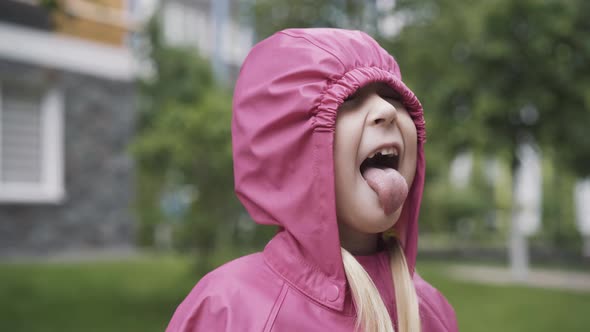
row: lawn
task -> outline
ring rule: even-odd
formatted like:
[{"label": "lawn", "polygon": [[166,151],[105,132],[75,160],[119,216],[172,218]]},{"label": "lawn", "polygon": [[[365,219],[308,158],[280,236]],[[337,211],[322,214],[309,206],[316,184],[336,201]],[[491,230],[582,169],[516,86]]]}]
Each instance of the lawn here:
[{"label": "lawn", "polygon": [[444,276],[444,265],[440,263],[426,262],[418,265],[418,269],[422,277],[433,284],[444,294],[454,307],[458,318],[460,331],[473,332],[490,332],[494,331],[511,332],[525,332],[532,331],[539,332],[560,331],[569,332],[590,331],[590,292],[580,292],[533,288],[522,286],[506,286],[486,285],[452,280]]},{"label": "lawn", "polygon": [[[2,331],[51,332],[86,331],[133,332],[163,331],[174,309],[192,287],[198,278],[188,258],[176,257],[145,258],[128,261],[56,264],[0,264],[0,319]],[[441,290],[455,307],[459,320],[461,331],[473,332],[548,331],[587,331],[590,324],[590,293],[580,293],[513,287],[489,286],[449,280],[444,274],[444,265],[436,262],[421,262],[418,268],[423,277]]]},{"label": "lawn", "polygon": [[52,332],[84,331],[137,332],[163,331],[176,306],[192,287],[197,277],[191,275],[191,265],[188,259],[166,257],[168,258],[144,258],[131,261],[57,264],[16,264],[0,265],[0,331]]}]

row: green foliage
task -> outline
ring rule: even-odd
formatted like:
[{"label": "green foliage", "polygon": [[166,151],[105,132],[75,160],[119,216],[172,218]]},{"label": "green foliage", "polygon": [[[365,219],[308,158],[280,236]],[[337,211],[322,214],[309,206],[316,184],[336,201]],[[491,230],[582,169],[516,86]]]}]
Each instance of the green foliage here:
[{"label": "green foliage", "polygon": [[[444,153],[450,156],[465,148],[498,156],[514,169],[518,163],[515,153],[517,144],[533,138],[540,146],[544,156],[558,173],[546,183],[543,207],[544,213],[542,230],[532,241],[561,248],[567,241],[567,247],[580,246],[579,236],[573,224],[571,183],[563,182],[572,175],[585,176],[590,174],[590,140],[586,134],[586,124],[590,122],[590,106],[587,92],[590,88],[590,67],[586,66],[590,58],[590,44],[584,42],[589,31],[590,10],[586,1],[545,1],[535,0],[515,1],[503,0],[462,2],[449,0],[437,1],[424,0],[420,1],[398,1],[396,10],[410,18],[408,24],[394,40],[382,41],[397,58],[404,73],[404,78],[424,103],[428,132],[430,139],[426,147],[427,156]],[[425,194],[425,209],[442,209],[437,199],[443,199],[452,205],[452,200]],[[503,206],[504,213],[509,215],[510,207]],[[486,190],[473,193],[480,196],[486,194]],[[433,190],[432,183],[427,183],[428,190]],[[494,207],[494,200],[489,200],[490,208]]]},{"label": "green foliage", "polygon": [[578,252],[582,245],[582,237],[575,222],[574,207],[574,202],[572,198],[573,187],[575,178],[568,174],[560,174],[559,169],[555,169],[554,165],[547,163],[544,165],[543,202],[543,224],[541,229],[532,239],[532,244],[541,248],[551,247],[552,245],[560,249],[561,252]]},{"label": "green foliage", "polygon": [[476,230],[462,230],[461,227],[466,225],[461,223],[468,221],[471,223],[480,216],[485,215],[485,212],[490,208],[489,201],[485,200],[480,191],[473,187],[462,189],[457,189],[448,184],[433,183],[428,189],[425,194],[425,205],[421,212],[422,220],[421,226],[424,231],[441,231],[452,232],[459,231],[472,232]]},{"label": "green foliage", "polygon": [[586,66],[590,58],[590,46],[585,41],[589,31],[590,7],[587,1],[545,1],[537,0],[515,1],[505,0],[460,2],[451,0],[437,1],[424,0],[420,1],[398,1],[398,10],[413,18],[396,39],[386,43],[397,57],[406,74],[405,79],[416,91],[425,105],[431,137],[445,137],[443,144],[434,140],[431,144],[451,152],[467,147],[498,153],[508,156],[514,154],[516,144],[533,136],[544,150],[553,152],[555,162],[565,170],[582,175],[590,175],[590,140],[584,133],[590,120],[590,104],[587,92],[590,88],[590,67]]},{"label": "green foliage", "polygon": [[256,31],[260,38],[265,38],[277,31],[288,28],[331,27],[345,27],[361,29],[367,31],[372,31],[376,30],[375,9],[366,2],[355,0],[301,0],[297,1],[283,0],[257,0],[251,14],[255,17],[254,23]]},{"label": "green foliage", "polygon": [[58,0],[41,0],[40,3],[40,5],[50,10],[55,10],[60,8],[60,4]]},{"label": "green foliage", "polygon": [[[137,209],[140,221],[140,244],[152,246],[154,231],[160,223],[173,222],[174,245],[178,248],[210,251],[223,243],[232,242],[232,229],[243,211],[234,195],[233,188],[231,142],[231,93],[214,82],[208,63],[198,56],[196,50],[169,47],[162,42],[155,19],[150,26],[149,32],[151,49],[147,56],[153,64],[154,76],[141,82],[141,107],[139,134],[133,146],[138,168],[138,188]],[[167,215],[161,206],[164,195],[188,188],[191,196],[184,214],[180,211],[176,215]]]}]

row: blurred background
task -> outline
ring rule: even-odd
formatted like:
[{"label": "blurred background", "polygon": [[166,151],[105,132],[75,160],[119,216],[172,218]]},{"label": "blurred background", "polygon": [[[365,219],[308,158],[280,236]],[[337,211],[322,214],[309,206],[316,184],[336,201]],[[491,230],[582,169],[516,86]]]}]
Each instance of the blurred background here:
[{"label": "blurred background", "polygon": [[230,137],[232,88],[241,64],[251,46],[278,30],[289,27],[338,27],[364,30],[376,38],[398,60],[406,82],[424,104],[427,124],[427,180],[422,209],[418,271],[444,294],[455,308],[461,331],[587,331],[590,324],[590,33],[590,2],[582,0],[438,0],[0,0],[0,331],[163,331],[175,308],[204,273],[236,257],[262,249],[276,229],[256,225],[234,197]]}]

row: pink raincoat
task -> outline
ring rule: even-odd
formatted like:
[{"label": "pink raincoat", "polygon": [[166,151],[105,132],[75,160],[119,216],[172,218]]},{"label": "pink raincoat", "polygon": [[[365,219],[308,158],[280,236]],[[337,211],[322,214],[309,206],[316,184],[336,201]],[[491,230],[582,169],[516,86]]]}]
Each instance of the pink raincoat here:
[{"label": "pink raincoat", "polygon": [[[236,85],[233,106],[232,134],[236,193],[256,223],[280,226],[280,230],[261,252],[237,259],[222,266],[203,277],[178,308],[168,326],[167,332],[204,331],[354,331],[355,312],[342,264],[336,214],[333,151],[335,123],[337,110],[344,99],[361,87],[375,81],[385,82],[400,94],[417,127],[418,139],[417,171],[402,213],[404,222],[396,225],[417,291],[423,332],[453,332],[458,330],[453,309],[441,294],[414,272],[417,246],[419,208],[423,191],[425,165],[423,147],[425,133],[422,107],[416,97],[402,82],[400,70],[395,60],[370,37],[363,32],[332,29],[292,29],[279,32],[256,45],[245,60]],[[394,290],[386,251],[374,255],[357,257],[374,281],[390,313],[393,322],[397,326]]]}]

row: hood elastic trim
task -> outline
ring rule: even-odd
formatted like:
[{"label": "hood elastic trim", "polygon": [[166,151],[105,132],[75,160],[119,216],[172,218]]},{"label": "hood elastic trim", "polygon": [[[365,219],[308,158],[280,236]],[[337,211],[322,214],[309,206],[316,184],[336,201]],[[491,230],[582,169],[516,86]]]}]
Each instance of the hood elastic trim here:
[{"label": "hood elastic trim", "polygon": [[373,66],[371,67],[358,67],[347,72],[339,78],[328,82],[326,90],[321,97],[319,105],[311,112],[313,116],[313,127],[320,131],[324,130],[334,131],[337,113],[338,109],[345,99],[361,88],[371,83],[378,82],[382,82],[387,84],[395,91],[401,95],[402,102],[409,112],[413,120],[417,130],[418,142],[426,142],[425,122],[422,105],[412,91],[400,80],[392,73],[377,67]]}]

